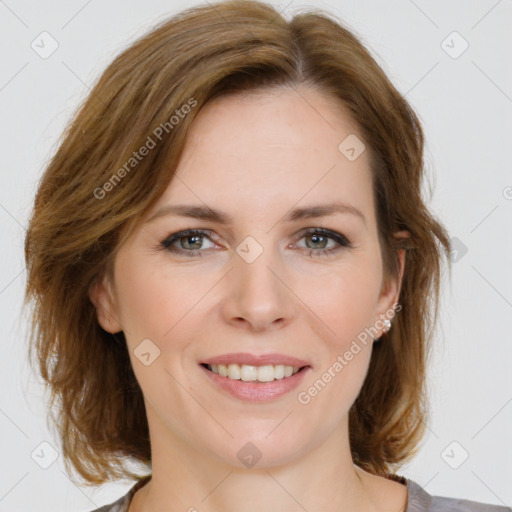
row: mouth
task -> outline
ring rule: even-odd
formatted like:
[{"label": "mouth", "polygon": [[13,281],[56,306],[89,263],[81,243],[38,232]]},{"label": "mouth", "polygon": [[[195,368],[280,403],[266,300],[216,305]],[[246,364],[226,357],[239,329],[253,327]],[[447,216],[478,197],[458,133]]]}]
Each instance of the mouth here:
[{"label": "mouth", "polygon": [[254,354],[242,352],[219,355],[198,362],[198,366],[211,383],[219,390],[243,401],[257,403],[273,401],[285,396],[298,387],[313,367],[310,361],[285,354],[272,353],[260,354]]},{"label": "mouth", "polygon": [[[198,366],[211,384],[218,390],[244,402],[257,403],[271,402],[287,395],[299,386],[312,370],[312,366],[308,364],[297,366],[278,364],[259,364],[241,364],[227,361],[223,356],[223,363],[216,362],[200,363]],[[289,358],[287,362],[298,362],[299,360]]]},{"label": "mouth", "polygon": [[233,363],[227,364],[213,364],[201,363],[202,366],[213,373],[231,380],[237,380],[246,382],[261,383],[266,383],[284,379],[310,368],[310,365],[299,366],[285,365],[250,365]]}]

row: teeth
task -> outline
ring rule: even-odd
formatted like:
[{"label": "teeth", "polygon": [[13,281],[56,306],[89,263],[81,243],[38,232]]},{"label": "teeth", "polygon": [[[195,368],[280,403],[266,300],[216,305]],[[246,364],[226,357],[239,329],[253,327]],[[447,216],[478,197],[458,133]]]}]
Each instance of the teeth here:
[{"label": "teeth", "polygon": [[234,380],[266,382],[270,382],[276,379],[282,379],[290,376],[298,372],[300,368],[287,365],[269,365],[259,366],[230,364],[228,365],[218,364],[207,365],[211,371],[223,377],[227,377]]}]

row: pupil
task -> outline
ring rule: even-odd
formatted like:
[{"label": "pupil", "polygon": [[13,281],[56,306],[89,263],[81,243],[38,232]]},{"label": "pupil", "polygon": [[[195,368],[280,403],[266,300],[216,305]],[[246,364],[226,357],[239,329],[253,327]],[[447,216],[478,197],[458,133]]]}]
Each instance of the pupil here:
[{"label": "pupil", "polygon": [[[195,242],[200,244],[201,237],[197,235],[190,235],[192,236],[185,237],[186,243],[187,244],[188,244],[190,240],[195,239],[199,241],[200,242]],[[192,244],[194,243],[193,241]]]},{"label": "pupil", "polygon": [[[311,237],[313,240],[313,242],[318,241],[318,239],[324,238],[325,239],[325,237],[321,235],[316,234],[312,234],[314,235],[311,235]],[[322,245],[322,249],[324,246],[325,245]],[[325,244],[325,240],[324,241]]]}]

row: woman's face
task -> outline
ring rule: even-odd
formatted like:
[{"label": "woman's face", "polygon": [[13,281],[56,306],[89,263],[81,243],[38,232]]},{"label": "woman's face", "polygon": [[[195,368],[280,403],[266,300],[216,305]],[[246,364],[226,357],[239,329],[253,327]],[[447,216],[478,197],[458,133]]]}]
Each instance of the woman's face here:
[{"label": "woman's face", "polygon": [[[168,189],[116,255],[112,286],[103,281],[92,295],[102,327],[112,333],[124,331],[135,375],[144,395],[153,445],[186,446],[231,465],[246,466],[261,456],[258,466],[270,466],[295,460],[346,428],[348,412],[360,390],[368,368],[373,340],[382,334],[381,318],[389,318],[398,296],[399,282],[384,282],[367,151],[359,144],[357,126],[323,94],[312,90],[284,88],[267,93],[222,97],[205,106],[193,123],[182,160]],[[244,378],[260,377],[268,383],[237,380],[237,366],[228,367],[228,376],[215,375],[201,364],[221,356],[226,364],[251,363],[239,353],[256,356],[275,355],[241,369]],[[177,207],[218,212],[228,221],[161,213],[161,208]],[[294,376],[281,378],[283,371],[268,364],[291,363],[284,358],[299,358],[306,367]],[[202,234],[182,235],[171,240],[171,235],[186,229],[201,230]],[[345,210],[319,211],[334,205],[345,205]]]}]

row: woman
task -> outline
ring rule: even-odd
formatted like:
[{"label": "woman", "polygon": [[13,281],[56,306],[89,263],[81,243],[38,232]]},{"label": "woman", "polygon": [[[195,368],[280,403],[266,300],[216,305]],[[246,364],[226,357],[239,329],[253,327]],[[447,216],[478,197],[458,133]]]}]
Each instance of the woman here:
[{"label": "woman", "polygon": [[[94,485],[124,477],[139,479],[126,495],[97,511],[119,512],[261,510],[355,511],[506,510],[502,507],[428,495],[417,483],[396,474],[397,468],[415,454],[426,421],[425,368],[438,306],[441,257],[450,253],[450,240],[444,227],[432,216],[421,197],[423,134],[417,117],[359,41],[339,23],[321,13],[300,14],[288,22],[267,4],[250,1],[231,1],[183,11],[136,42],[108,67],[75,117],[40,183],[25,245],[28,274],[26,300],[35,300],[32,341],[43,378],[61,405],[53,420],[59,428],[66,465]],[[142,464],[141,474],[125,467],[128,460]]]}]

